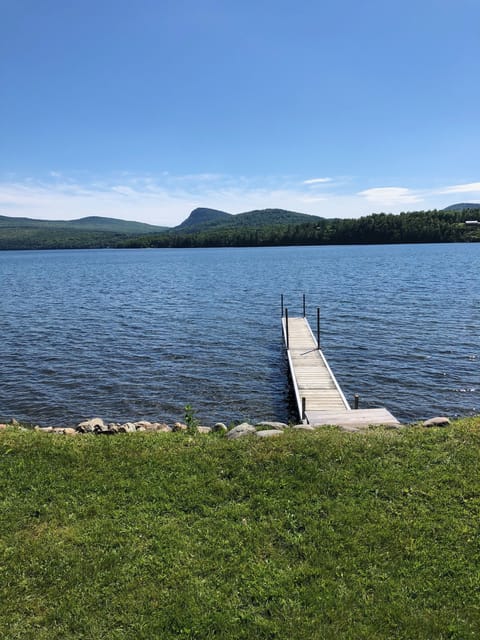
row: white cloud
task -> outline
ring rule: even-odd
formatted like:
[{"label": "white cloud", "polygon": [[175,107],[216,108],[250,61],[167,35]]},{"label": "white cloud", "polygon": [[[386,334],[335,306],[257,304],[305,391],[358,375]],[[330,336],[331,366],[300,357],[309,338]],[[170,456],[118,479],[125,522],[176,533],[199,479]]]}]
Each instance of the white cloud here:
[{"label": "white cloud", "polygon": [[438,191],[438,193],[443,194],[468,193],[480,194],[480,182],[472,182],[474,183],[459,184],[446,187]]},{"label": "white cloud", "polygon": [[372,204],[386,207],[416,203],[422,201],[423,199],[418,193],[407,188],[401,187],[379,187],[365,190],[358,192],[358,195],[363,197]]},{"label": "white cloud", "polygon": [[160,189],[155,192],[135,189],[124,185],[109,185],[104,183],[78,184],[68,184],[22,183],[0,184],[0,211],[14,216],[58,220],[72,219],[92,215],[114,217],[122,219],[143,221],[160,225],[175,225],[189,213],[188,207],[193,208],[196,202],[184,197],[180,200]]},{"label": "white cloud", "polygon": [[[209,173],[202,173],[198,174],[189,174],[177,176],[171,176],[172,180],[185,182],[192,181],[199,183],[208,182],[212,182],[217,181],[225,177],[221,174]],[[167,171],[166,175],[170,175]]]},{"label": "white cloud", "polygon": [[124,196],[131,196],[135,195],[135,192],[131,187],[123,185],[117,185],[110,188],[114,192]]},{"label": "white cloud", "polygon": [[328,177],[324,177],[320,178],[315,178],[302,181],[304,185],[308,185],[321,184],[328,183],[332,181],[332,178]]},{"label": "white cloud", "polygon": [[[270,176],[254,177],[207,174],[174,175],[168,172],[140,175],[127,172],[110,176],[96,177],[83,174],[50,176],[44,179],[24,178],[20,180],[9,174],[0,179],[0,214],[55,220],[64,220],[94,215],[141,221],[159,225],[175,226],[185,219],[194,208],[204,206],[235,213],[251,210],[277,207],[327,217],[356,217],[380,210],[395,213],[407,210],[441,208],[452,202],[444,202],[447,194],[480,192],[480,183],[450,186],[442,189],[412,189],[405,187],[376,187],[358,191],[359,186],[353,187],[353,177],[346,181],[342,178],[317,178],[301,183],[297,176]],[[311,185],[324,184],[328,180],[328,192],[322,189],[312,189]]]},{"label": "white cloud", "polygon": [[[327,197],[313,197],[311,191],[299,188],[297,180],[291,177],[274,177],[252,178],[205,173],[201,174],[175,175],[165,172],[158,175],[136,175],[123,172],[118,177],[81,179],[51,176],[46,181],[26,178],[21,181],[6,180],[0,183],[0,212],[16,216],[61,220],[93,215],[135,220],[161,225],[174,226],[186,218],[194,207],[204,206],[236,213],[249,210],[276,207],[325,216],[338,215],[334,202],[327,201]],[[343,210],[342,215],[357,215],[357,210]]]}]

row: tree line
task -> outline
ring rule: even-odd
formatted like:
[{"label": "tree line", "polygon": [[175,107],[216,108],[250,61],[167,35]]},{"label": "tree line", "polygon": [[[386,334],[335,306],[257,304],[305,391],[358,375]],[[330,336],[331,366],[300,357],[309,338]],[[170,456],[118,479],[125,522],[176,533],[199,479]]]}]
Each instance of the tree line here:
[{"label": "tree line", "polygon": [[194,247],[318,245],[349,244],[375,244],[422,243],[480,241],[480,226],[466,225],[465,221],[476,217],[480,218],[480,210],[454,211],[440,211],[434,210],[394,214],[378,213],[355,219],[318,219],[313,223],[289,224],[277,224],[259,227],[221,228],[199,230],[192,232],[178,232],[172,231],[140,238],[131,238],[122,244],[126,247],[163,247],[167,248]]},{"label": "tree line", "polygon": [[354,219],[335,219],[315,218],[311,221],[287,222],[258,225],[230,225],[180,230],[173,229],[146,235],[93,231],[41,229],[0,228],[0,250],[15,249],[121,248],[142,248],[146,247],[169,248],[313,245],[423,243],[454,242],[480,242],[480,225],[465,225],[466,220],[480,220],[480,209],[468,209],[461,211],[421,211],[396,214],[377,213]]}]

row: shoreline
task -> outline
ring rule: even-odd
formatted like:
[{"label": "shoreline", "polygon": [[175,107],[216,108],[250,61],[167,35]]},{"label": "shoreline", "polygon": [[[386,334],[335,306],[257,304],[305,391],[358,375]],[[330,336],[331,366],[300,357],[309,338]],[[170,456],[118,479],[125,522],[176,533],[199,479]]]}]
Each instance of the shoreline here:
[{"label": "shoreline", "polygon": [[96,417],[81,422],[74,426],[41,426],[31,423],[21,422],[13,418],[8,422],[0,423],[0,432],[11,429],[68,436],[89,435],[106,435],[110,436],[122,434],[143,432],[150,433],[181,433],[206,435],[211,434],[223,435],[230,439],[234,439],[250,435],[256,435],[260,437],[271,437],[280,435],[287,431],[313,431],[327,427],[334,427],[345,432],[364,432],[374,428],[382,428],[390,430],[396,430],[414,426],[431,427],[444,427],[450,425],[454,421],[471,418],[479,418],[480,416],[465,416],[451,419],[446,416],[436,416],[429,419],[394,425],[373,424],[369,425],[359,424],[351,424],[347,425],[326,423],[320,424],[310,424],[299,422],[294,424],[268,420],[258,421],[254,424],[247,422],[227,425],[222,422],[218,422],[211,426],[201,425],[197,419],[187,411],[184,422],[176,422],[171,425],[164,422],[154,422],[143,420],[134,422],[116,423],[106,423],[100,418]]}]

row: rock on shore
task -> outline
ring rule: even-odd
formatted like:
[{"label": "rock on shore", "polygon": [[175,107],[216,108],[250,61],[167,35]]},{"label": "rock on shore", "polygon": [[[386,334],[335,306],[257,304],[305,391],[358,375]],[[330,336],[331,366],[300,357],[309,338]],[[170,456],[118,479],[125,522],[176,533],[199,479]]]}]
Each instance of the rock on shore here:
[{"label": "rock on shore", "polygon": [[[211,426],[192,424],[188,425],[182,422],[176,422],[171,426],[163,422],[154,422],[142,420],[136,422],[114,423],[105,423],[101,417],[95,417],[79,423],[75,426],[33,426],[34,430],[39,432],[57,434],[68,436],[75,436],[83,434],[100,435],[112,435],[142,432],[151,432],[164,433],[181,432],[190,434],[195,433],[206,435],[214,433],[223,435],[230,440],[251,436],[262,438],[278,437],[288,430],[294,430],[308,432],[317,430],[323,426],[303,424],[290,425],[275,421],[261,421],[254,425],[247,422],[243,422],[230,428],[220,421]],[[449,426],[450,422],[448,417],[441,416],[432,418],[414,425],[428,428]],[[0,432],[11,427],[26,430],[27,426],[22,426],[15,418],[8,423],[0,423]],[[346,432],[351,429],[338,427]]]}]

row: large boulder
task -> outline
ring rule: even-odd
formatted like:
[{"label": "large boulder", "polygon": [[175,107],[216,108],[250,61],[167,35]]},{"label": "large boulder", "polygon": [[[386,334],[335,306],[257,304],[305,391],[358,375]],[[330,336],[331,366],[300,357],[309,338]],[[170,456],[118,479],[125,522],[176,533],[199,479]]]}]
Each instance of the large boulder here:
[{"label": "large boulder", "polygon": [[262,430],[256,431],[255,435],[258,437],[265,438],[277,436],[284,434],[282,433],[284,432],[278,429],[269,429],[267,430]]},{"label": "large boulder", "polygon": [[166,424],[164,423],[155,423],[151,426],[153,431],[162,432],[172,432],[172,428]]},{"label": "large boulder", "polygon": [[183,432],[188,430],[188,426],[186,424],[178,422],[176,422],[173,427],[173,431],[178,432],[176,431],[181,431]]},{"label": "large boulder", "polygon": [[298,425],[294,425],[292,428],[296,430],[311,431],[315,431],[315,428],[312,426],[308,424],[296,424]]},{"label": "large boulder", "polygon": [[435,417],[430,419],[423,422],[423,426],[426,427],[442,426],[446,426],[451,423],[448,417]]},{"label": "large boulder", "polygon": [[201,434],[207,434],[211,433],[212,429],[210,427],[202,426],[197,426],[197,432]]},{"label": "large boulder", "polygon": [[104,424],[100,425],[100,424],[94,427],[94,433],[99,434],[105,433],[110,431],[110,427],[109,429],[108,425]]},{"label": "large boulder", "polygon": [[151,429],[152,423],[148,421],[142,420],[134,423],[136,426],[136,430],[147,430]]},{"label": "large boulder", "polygon": [[254,434],[256,430],[254,426],[248,423],[242,423],[231,429],[226,435],[227,438],[232,440]]},{"label": "large boulder", "polygon": [[[43,433],[51,433],[53,432],[53,428],[51,427],[44,427],[36,426],[35,425],[34,430]],[[0,426],[1,428],[1,424]]]},{"label": "large boulder", "polygon": [[256,427],[265,427],[270,429],[274,429],[282,431],[288,428],[288,425],[284,423],[280,422],[272,421],[264,421],[257,423]]},{"label": "large boulder", "polygon": [[136,427],[134,423],[126,422],[128,423],[121,424],[118,428],[118,433],[131,433],[136,432]]},{"label": "large boulder", "polygon": [[93,432],[99,429],[107,428],[104,422],[101,418],[96,417],[82,422],[77,425],[76,430],[82,433],[86,433]]}]

